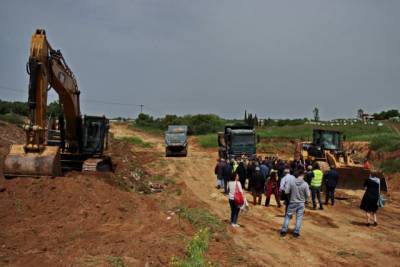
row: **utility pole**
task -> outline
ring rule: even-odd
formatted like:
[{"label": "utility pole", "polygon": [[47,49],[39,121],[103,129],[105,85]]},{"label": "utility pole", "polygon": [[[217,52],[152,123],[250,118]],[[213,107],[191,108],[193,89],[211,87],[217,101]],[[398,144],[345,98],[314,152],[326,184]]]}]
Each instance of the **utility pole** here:
[{"label": "utility pole", "polygon": [[144,105],[143,104],[139,105],[140,107],[140,113],[143,113],[143,109]]}]

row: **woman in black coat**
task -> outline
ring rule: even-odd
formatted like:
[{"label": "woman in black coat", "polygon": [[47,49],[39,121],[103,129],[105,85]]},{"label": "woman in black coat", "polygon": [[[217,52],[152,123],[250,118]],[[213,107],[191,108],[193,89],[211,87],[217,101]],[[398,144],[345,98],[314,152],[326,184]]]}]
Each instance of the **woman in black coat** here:
[{"label": "woman in black coat", "polygon": [[364,186],[366,190],[363,197],[361,202],[360,209],[364,210],[366,212],[367,222],[367,226],[370,226],[371,213],[373,216],[374,224],[372,225],[377,226],[377,218],[376,213],[378,209],[378,204],[380,193],[380,179],[371,175],[366,181],[365,180]]}]

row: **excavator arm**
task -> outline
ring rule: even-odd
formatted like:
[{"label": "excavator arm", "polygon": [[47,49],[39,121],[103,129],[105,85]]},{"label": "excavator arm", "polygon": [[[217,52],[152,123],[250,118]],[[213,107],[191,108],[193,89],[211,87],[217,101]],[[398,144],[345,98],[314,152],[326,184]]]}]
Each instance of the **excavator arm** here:
[{"label": "excavator arm", "polygon": [[82,123],[81,118],[79,97],[80,93],[74,75],[66,63],[60,51],[52,48],[48,42],[44,30],[38,28],[32,37],[30,55],[27,67],[29,78],[29,94],[28,98],[29,114],[29,123],[24,126],[26,134],[26,141],[24,145],[12,145],[9,155],[5,158],[4,176],[57,176],[61,173],[59,147],[55,147],[47,146],[46,139],[47,130],[46,119],[47,97],[48,90],[52,88],[57,92],[65,119],[65,143],[68,151],[73,152],[78,152],[81,147],[81,127]]},{"label": "excavator arm", "polygon": [[29,123],[25,128],[27,135],[27,141],[25,147],[26,151],[41,151],[45,145],[46,127],[47,91],[53,87],[59,96],[61,106],[66,122],[66,142],[71,150],[78,150],[79,148],[81,118],[79,97],[80,93],[74,75],[66,63],[60,51],[52,49],[46,38],[45,31],[40,29],[35,32],[32,39],[30,54],[28,65],[28,74],[30,75],[29,84]]}]

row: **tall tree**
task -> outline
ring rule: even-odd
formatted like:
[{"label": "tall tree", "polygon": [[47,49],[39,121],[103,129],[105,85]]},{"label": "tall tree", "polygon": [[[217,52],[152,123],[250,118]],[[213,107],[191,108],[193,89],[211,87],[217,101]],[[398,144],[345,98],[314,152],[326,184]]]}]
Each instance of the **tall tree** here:
[{"label": "tall tree", "polygon": [[358,109],[357,114],[357,116],[359,119],[363,119],[364,112],[363,109],[359,108],[361,109]]},{"label": "tall tree", "polygon": [[313,111],[314,119],[314,121],[318,122],[320,119],[319,114],[319,110],[316,106]]}]

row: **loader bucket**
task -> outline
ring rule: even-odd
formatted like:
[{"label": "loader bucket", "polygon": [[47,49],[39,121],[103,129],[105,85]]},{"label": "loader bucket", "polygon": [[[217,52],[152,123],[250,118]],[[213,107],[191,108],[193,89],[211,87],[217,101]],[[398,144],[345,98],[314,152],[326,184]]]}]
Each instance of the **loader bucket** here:
[{"label": "loader bucket", "polygon": [[60,160],[60,156],[59,147],[55,146],[47,146],[43,151],[39,152],[30,152],[26,153],[23,145],[12,145],[10,149],[10,153],[6,156],[4,164],[4,176],[8,178],[10,177],[25,176],[37,177],[44,176],[59,176],[61,173]]},{"label": "loader bucket", "polygon": [[[338,183],[337,188],[344,189],[350,189],[355,190],[364,189],[364,181],[368,178],[370,174],[370,170],[367,169],[361,166],[352,166],[350,167],[340,167],[336,168],[339,175],[339,179]],[[378,177],[381,181],[381,190],[388,193],[388,189],[385,177],[384,177],[383,173],[378,173]]]}]

